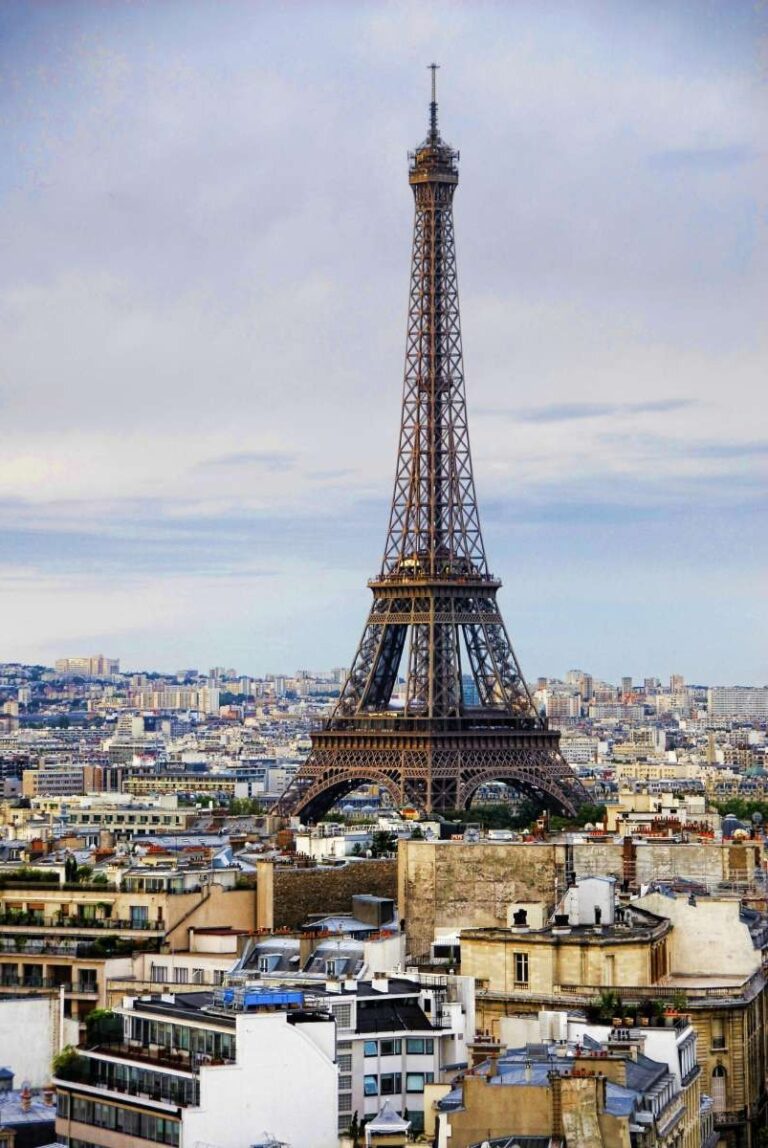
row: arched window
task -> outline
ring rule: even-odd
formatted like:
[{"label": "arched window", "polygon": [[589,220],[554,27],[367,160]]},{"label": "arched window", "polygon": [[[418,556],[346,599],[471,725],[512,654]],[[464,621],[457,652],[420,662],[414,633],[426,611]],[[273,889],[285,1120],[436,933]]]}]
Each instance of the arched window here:
[{"label": "arched window", "polygon": [[727,1076],[725,1068],[719,1065],[713,1070],[711,1084],[711,1092],[713,1103],[713,1108],[715,1112],[722,1112],[726,1110],[727,1106]]}]

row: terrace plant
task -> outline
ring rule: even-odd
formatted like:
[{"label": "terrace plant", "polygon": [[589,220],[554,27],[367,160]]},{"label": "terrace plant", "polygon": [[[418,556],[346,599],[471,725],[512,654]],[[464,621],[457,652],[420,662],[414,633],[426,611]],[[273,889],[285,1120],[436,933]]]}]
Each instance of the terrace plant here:
[{"label": "terrace plant", "polygon": [[52,1065],[54,1075],[62,1079],[73,1081],[79,1081],[85,1079],[87,1072],[87,1060],[79,1054],[76,1048],[71,1045],[67,1045],[53,1058]]}]

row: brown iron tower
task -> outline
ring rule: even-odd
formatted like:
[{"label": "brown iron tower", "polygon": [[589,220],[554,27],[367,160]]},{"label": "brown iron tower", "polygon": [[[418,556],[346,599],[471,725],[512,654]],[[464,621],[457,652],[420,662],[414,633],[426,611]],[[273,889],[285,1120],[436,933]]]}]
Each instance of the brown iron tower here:
[{"label": "brown iron tower", "polygon": [[438,811],[468,806],[478,786],[495,779],[549,799],[550,804],[572,814],[585,795],[559,751],[559,738],[536,709],[508,637],[496,598],[501,584],[489,571],[481,532],[470,455],[463,368],[452,203],[458,180],[458,153],[445,143],[438,130],[434,66],[427,138],[409,157],[409,181],[416,197],[402,418],[393,498],[381,571],[369,584],[374,599],[353,664],[331,716],[312,737],[312,751],[279,802],[278,811],[313,821],[363,782],[375,783],[387,790],[396,804]]}]

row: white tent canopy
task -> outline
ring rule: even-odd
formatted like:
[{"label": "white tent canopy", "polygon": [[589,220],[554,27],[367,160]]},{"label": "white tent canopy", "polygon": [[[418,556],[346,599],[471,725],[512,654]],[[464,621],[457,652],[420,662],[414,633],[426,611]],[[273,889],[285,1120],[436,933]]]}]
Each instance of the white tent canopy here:
[{"label": "white tent canopy", "polygon": [[366,1144],[369,1145],[371,1136],[377,1134],[383,1135],[401,1133],[407,1133],[410,1129],[412,1123],[400,1116],[390,1105],[389,1100],[385,1102],[377,1116],[365,1125]]}]

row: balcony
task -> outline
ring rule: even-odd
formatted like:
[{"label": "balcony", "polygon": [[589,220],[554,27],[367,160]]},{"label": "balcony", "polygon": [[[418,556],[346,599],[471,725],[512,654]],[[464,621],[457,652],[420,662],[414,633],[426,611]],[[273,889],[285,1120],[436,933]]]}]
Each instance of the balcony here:
[{"label": "balcony", "polygon": [[27,933],[31,935],[43,932],[47,935],[52,933],[75,931],[81,933],[102,932],[106,930],[114,932],[165,932],[165,922],[111,917],[95,918],[80,916],[63,916],[59,914],[47,918],[39,914],[12,911],[0,913],[0,933],[11,930],[15,933]]},{"label": "balcony", "polygon": [[98,997],[99,993],[98,985],[91,981],[78,981],[74,982],[62,981],[47,977],[4,977],[0,982],[0,994],[8,992],[13,993],[21,991],[50,990],[58,990],[63,989],[66,995],[84,997]]},{"label": "balcony", "polygon": [[747,1119],[747,1108],[741,1108],[739,1109],[726,1109],[714,1111],[714,1122],[716,1128],[733,1127],[745,1123]]},{"label": "balcony", "polygon": [[69,1088],[78,1086],[102,1094],[105,1099],[111,1094],[126,1096],[175,1107],[195,1107],[199,1105],[199,1082],[193,1078],[177,1078],[169,1077],[163,1082],[117,1080],[85,1066],[81,1069],[60,1070],[53,1082],[55,1086]]},{"label": "balcony", "polygon": [[[719,1002],[747,1003],[753,999],[766,984],[762,970],[757,969],[750,977],[733,977],[731,984],[715,983],[710,985],[703,982],[707,979],[685,978],[676,975],[662,983],[642,986],[620,986],[621,998],[626,1005],[633,1002],[639,1003],[646,1000],[665,1001],[685,997],[685,1004],[680,1007],[687,1009],[705,1008],[712,1003]],[[554,987],[549,999],[560,997],[578,999],[586,1003],[598,996],[602,986],[563,984]]]}]

